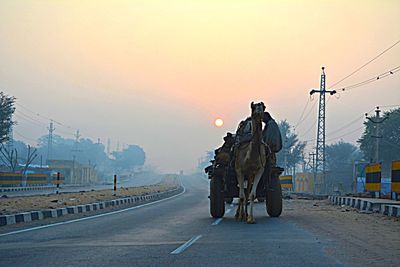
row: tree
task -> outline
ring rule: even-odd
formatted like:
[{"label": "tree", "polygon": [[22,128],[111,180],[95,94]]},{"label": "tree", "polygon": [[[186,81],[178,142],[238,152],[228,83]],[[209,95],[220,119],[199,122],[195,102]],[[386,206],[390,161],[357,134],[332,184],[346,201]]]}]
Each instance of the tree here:
[{"label": "tree", "polygon": [[[107,166],[110,160],[105,152],[105,148],[103,144],[95,143],[91,140],[86,138],[79,139],[77,144],[76,140],[70,139],[66,139],[58,135],[53,135],[52,155],[52,159],[65,160],[72,160],[74,157],[77,162],[86,165],[90,163],[92,165],[102,166]],[[39,141],[38,154],[41,154],[44,159],[47,155],[48,143],[48,137],[49,136],[45,135],[41,137],[40,136]]]},{"label": "tree", "polygon": [[[277,155],[277,161],[278,165],[288,169],[287,172],[291,169],[294,170],[297,164],[301,162],[303,158],[304,149],[306,144],[304,142],[300,142],[296,133],[292,132],[290,124],[285,120],[278,123],[282,138],[283,142],[283,147],[281,151]],[[285,152],[286,154],[286,167],[285,164]]]},{"label": "tree", "polygon": [[145,153],[143,149],[139,146],[137,145],[129,145],[127,148],[122,151],[113,152],[113,155],[115,158],[114,164],[116,169],[123,170],[131,170],[136,167],[144,165],[145,161]]},{"label": "tree", "polygon": [[0,143],[4,143],[4,142],[8,141],[9,135],[12,125],[13,125],[16,123],[12,121],[12,116],[15,110],[14,104],[15,102],[15,98],[7,95],[2,92],[0,92]]},{"label": "tree", "polygon": [[0,154],[0,159],[9,170],[11,172],[15,172],[17,168],[19,163],[18,160],[18,151],[15,149],[10,149],[10,150],[3,144],[1,144],[0,150],[1,156]]},{"label": "tree", "polygon": [[[389,175],[391,161],[400,159],[400,108],[398,108],[384,113],[383,116],[389,116],[384,122],[379,125],[380,129],[380,136],[382,136],[379,141],[379,159],[383,164],[383,171],[385,176]],[[365,160],[372,161],[373,156],[375,152],[375,146],[376,138],[374,137],[376,134],[375,130],[377,125],[368,120],[364,122],[365,128],[363,133],[361,137],[358,141],[360,148],[364,155]]]},{"label": "tree", "polygon": [[342,141],[326,146],[326,163],[328,174],[327,181],[330,188],[334,187],[338,187],[339,191],[351,192],[353,184],[353,165],[355,160],[361,159],[362,155],[358,148],[355,145]]}]

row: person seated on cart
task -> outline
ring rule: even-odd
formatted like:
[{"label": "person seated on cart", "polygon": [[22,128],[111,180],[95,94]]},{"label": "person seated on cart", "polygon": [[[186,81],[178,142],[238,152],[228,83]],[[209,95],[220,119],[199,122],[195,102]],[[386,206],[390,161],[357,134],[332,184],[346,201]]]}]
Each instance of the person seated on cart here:
[{"label": "person seated on cart", "polygon": [[271,151],[270,156],[270,158],[272,166],[276,166],[276,153],[278,153],[282,148],[282,139],[280,130],[278,125],[274,119],[272,117],[269,112],[264,112],[263,121],[265,124],[264,128],[262,132],[263,140],[268,146]]},{"label": "person seated on cart", "polygon": [[[270,157],[272,166],[276,166],[276,155],[282,148],[282,139],[279,127],[275,120],[272,117],[269,112],[264,112],[263,121],[265,124],[262,134],[263,138],[263,142],[269,146],[270,153],[268,153]],[[251,117],[249,117],[242,121],[241,121],[236,132],[236,136],[235,145],[237,147],[243,143],[250,142],[252,138],[251,123]]]}]

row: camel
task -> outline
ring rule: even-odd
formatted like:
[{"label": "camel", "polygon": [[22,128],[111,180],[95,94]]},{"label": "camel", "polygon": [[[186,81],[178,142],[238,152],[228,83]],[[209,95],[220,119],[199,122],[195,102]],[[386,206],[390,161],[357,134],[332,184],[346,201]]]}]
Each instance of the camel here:
[{"label": "camel", "polygon": [[[257,186],[263,174],[266,161],[266,149],[265,145],[262,141],[262,120],[265,108],[264,102],[254,104],[252,101],[251,106],[251,122],[252,138],[250,142],[242,144],[236,148],[235,159],[235,169],[239,186],[239,204],[235,216],[237,220],[246,221],[250,224],[255,224],[255,218],[253,214],[253,207],[256,194]],[[248,215],[247,211],[247,203],[250,199],[250,210]],[[245,193],[245,179],[247,179],[247,189]]]}]

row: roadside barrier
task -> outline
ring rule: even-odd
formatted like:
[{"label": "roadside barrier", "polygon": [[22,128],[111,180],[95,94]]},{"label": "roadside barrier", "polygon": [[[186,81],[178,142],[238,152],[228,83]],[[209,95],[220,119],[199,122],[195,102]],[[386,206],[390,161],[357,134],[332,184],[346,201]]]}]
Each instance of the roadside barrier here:
[{"label": "roadside barrier", "polygon": [[379,196],[381,188],[381,164],[368,164],[366,167],[366,183],[365,187],[366,191],[371,192],[375,195]]},{"label": "roadside barrier", "polygon": [[328,200],[333,204],[343,206],[341,205],[352,207],[362,211],[366,213],[380,213],[384,215],[396,217],[400,217],[400,202],[391,200],[383,199],[374,199],[350,197],[334,196],[328,196]]},{"label": "roadside barrier", "polygon": [[0,192],[8,192],[25,191],[44,190],[48,190],[56,188],[53,186],[34,186],[32,187],[0,187]]},{"label": "roadside barrier", "polygon": [[280,179],[281,188],[285,188],[291,190],[293,189],[293,184],[292,175],[284,175],[286,176],[281,176],[279,177]]},{"label": "roadside barrier", "polygon": [[391,192],[394,193],[394,199],[397,199],[398,194],[400,194],[400,160],[396,161],[392,161],[391,178]]}]

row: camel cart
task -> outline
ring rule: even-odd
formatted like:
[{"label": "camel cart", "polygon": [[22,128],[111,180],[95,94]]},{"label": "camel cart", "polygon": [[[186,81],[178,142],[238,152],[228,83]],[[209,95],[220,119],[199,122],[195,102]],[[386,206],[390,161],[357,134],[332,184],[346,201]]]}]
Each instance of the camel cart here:
[{"label": "camel cart", "polygon": [[[219,164],[212,160],[212,165],[208,166],[205,170],[210,180],[210,212],[212,217],[217,218],[223,217],[225,212],[225,203],[232,203],[233,199],[234,198],[239,196],[239,189],[235,171],[233,167],[229,165]],[[277,167],[273,167],[269,164],[265,169],[264,173],[257,187],[256,195],[259,202],[266,202],[266,210],[269,216],[274,217],[279,217],[282,211],[282,194],[279,176],[283,172],[283,168]]]}]

